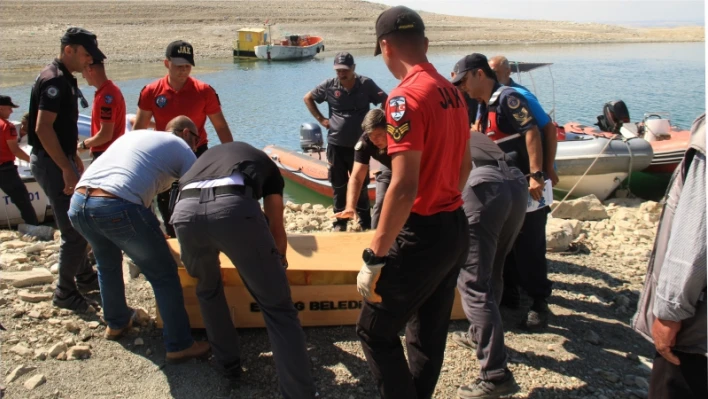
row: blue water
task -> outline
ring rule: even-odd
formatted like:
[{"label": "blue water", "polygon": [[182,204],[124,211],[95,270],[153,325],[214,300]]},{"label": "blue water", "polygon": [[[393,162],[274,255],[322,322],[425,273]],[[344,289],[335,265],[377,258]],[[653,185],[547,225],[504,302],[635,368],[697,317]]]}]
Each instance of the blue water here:
[{"label": "blue water", "polygon": [[[647,112],[669,112],[673,124],[687,129],[696,117],[705,111],[705,43],[679,43],[657,44],[554,45],[490,46],[431,49],[429,59],[444,76],[448,76],[455,62],[470,52],[480,52],[490,56],[502,54],[515,61],[553,63],[552,76],[546,68],[533,73],[533,82],[524,74],[519,82],[534,90],[547,112],[553,108],[553,87],[555,87],[555,118],[561,125],[572,120],[592,125],[605,102],[621,99],[626,102],[633,120],[638,120]],[[302,100],[304,95],[322,81],[333,76],[332,63],[334,54],[328,54],[309,61],[279,63],[275,62],[222,60],[199,62],[192,75],[214,86],[219,94],[225,116],[236,139],[248,142],[259,148],[270,143],[294,149],[298,148],[300,123],[313,121]],[[359,73],[371,78],[384,90],[389,91],[397,84],[380,57],[372,57],[373,50],[353,52]],[[126,98],[128,112],[135,112],[139,92],[143,86],[158,76],[117,82]],[[32,79],[17,86],[2,89],[2,94],[9,95],[21,106],[12,117],[16,120],[26,111]],[[79,84],[90,103],[94,92],[79,76]],[[293,199],[321,202],[321,197],[308,198],[306,194],[293,193]],[[210,142],[217,143],[218,139],[211,125],[207,123]],[[115,68],[131,68],[131,66],[108,66],[108,75]],[[220,71],[200,74],[200,68]],[[326,105],[319,108],[326,116]],[[88,108],[81,113],[90,114]]]}]

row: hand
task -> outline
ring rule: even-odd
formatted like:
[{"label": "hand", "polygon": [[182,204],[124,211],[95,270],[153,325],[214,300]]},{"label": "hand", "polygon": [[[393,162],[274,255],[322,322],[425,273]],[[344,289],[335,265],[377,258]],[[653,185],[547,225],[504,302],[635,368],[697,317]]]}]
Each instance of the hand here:
[{"label": "hand", "polygon": [[476,132],[481,132],[481,123],[480,121],[476,121],[472,126],[472,130]]},{"label": "hand", "polygon": [[552,168],[547,171],[546,172],[547,177],[548,176],[551,181],[553,187],[555,187],[558,182],[559,182],[559,178],[555,170],[555,169]]},{"label": "hand", "polygon": [[653,322],[652,335],[656,349],[666,360],[675,365],[680,365],[680,359],[672,352],[671,348],[675,345],[677,333],[681,330],[681,322],[658,319],[658,318]]},{"label": "hand", "polygon": [[323,118],[323,119],[319,121],[322,126],[328,129],[330,128],[330,123],[329,119]]},{"label": "hand", "polygon": [[81,148],[81,142],[77,144],[77,154],[83,152],[88,151],[89,149],[88,147],[84,148]]},{"label": "hand", "polygon": [[376,283],[385,264],[384,263],[375,265],[368,265],[364,263],[357,277],[357,290],[363,297],[371,302],[378,303],[382,301],[382,299],[379,295],[375,293]]},{"label": "hand", "polygon": [[79,156],[78,152],[75,158],[75,162],[79,176],[83,175],[85,168],[83,162]]},{"label": "hand", "polygon": [[287,269],[289,265],[286,255],[281,255],[281,262],[285,270],[286,269]]},{"label": "hand", "polygon": [[78,177],[75,171],[70,167],[66,169],[62,169],[62,174],[65,185],[63,192],[67,195],[72,195],[78,181]]},{"label": "hand", "polygon": [[543,192],[544,184],[539,182],[536,179],[532,178],[529,181],[529,192],[531,196],[534,200],[538,201],[542,198]]},{"label": "hand", "polygon": [[356,214],[355,210],[351,209],[345,209],[344,211],[334,214],[334,217],[340,219],[355,219],[356,215]]}]

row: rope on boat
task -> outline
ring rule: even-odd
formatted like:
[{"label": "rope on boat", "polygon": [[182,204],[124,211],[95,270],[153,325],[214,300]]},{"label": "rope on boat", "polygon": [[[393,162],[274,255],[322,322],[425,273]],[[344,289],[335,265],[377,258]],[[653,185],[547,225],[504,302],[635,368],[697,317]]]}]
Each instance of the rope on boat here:
[{"label": "rope on boat", "polygon": [[311,176],[307,174],[302,171],[302,168],[292,169],[291,169],[285,165],[281,162],[280,163],[279,157],[274,160],[286,171],[295,174],[300,174],[310,179],[320,181],[329,181],[329,179],[327,178],[319,178]]}]

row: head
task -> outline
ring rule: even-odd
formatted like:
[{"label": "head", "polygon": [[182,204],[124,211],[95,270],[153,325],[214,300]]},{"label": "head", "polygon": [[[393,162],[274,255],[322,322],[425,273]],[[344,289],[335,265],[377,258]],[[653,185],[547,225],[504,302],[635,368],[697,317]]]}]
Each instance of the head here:
[{"label": "head", "polygon": [[14,108],[18,108],[18,106],[12,102],[11,97],[2,95],[0,95],[0,118],[8,119],[14,110]]},{"label": "head", "polygon": [[456,63],[452,73],[452,83],[472,98],[486,103],[496,82],[496,76],[489,66],[487,58],[483,55],[478,53],[474,53],[463,58]]},{"label": "head", "polygon": [[82,70],[82,75],[89,85],[93,86],[97,88],[107,79],[104,66],[103,61],[99,61],[101,62],[91,64],[85,67],[83,71]]},{"label": "head", "polygon": [[336,72],[338,78],[341,82],[345,84],[349,83],[354,81],[355,75],[355,69],[356,65],[353,57],[350,53],[346,52],[341,52],[336,54],[333,67]]},{"label": "head", "polygon": [[29,112],[26,112],[22,117],[21,121],[20,130],[20,137],[23,137],[27,135],[28,128],[29,124],[29,116],[30,116]]},{"label": "head", "polygon": [[386,129],[387,127],[385,112],[379,108],[374,108],[367,113],[362,123],[362,131],[367,134],[372,143],[378,148],[383,149],[387,147]]},{"label": "head", "polygon": [[190,74],[192,67],[195,66],[193,46],[189,43],[180,39],[169,44],[166,50],[166,58],[163,63],[168,70],[169,77],[172,82],[179,83],[185,83]]},{"label": "head", "polygon": [[190,147],[194,151],[196,151],[199,138],[198,129],[192,120],[186,116],[182,115],[171,119],[166,126],[166,130],[183,139]]},{"label": "head", "polygon": [[72,27],[67,30],[61,39],[60,56],[61,61],[70,72],[82,72],[86,66],[94,62],[101,62],[107,58],[98,47],[96,35],[84,29],[76,27]]},{"label": "head", "polygon": [[495,72],[498,81],[503,85],[508,85],[510,80],[511,74],[511,70],[508,59],[502,55],[493,57],[489,61],[489,65],[491,69]]},{"label": "head", "polygon": [[419,14],[409,8],[402,6],[396,6],[388,9],[381,13],[376,22],[377,45],[374,56],[381,54],[387,67],[396,78],[401,79],[407,75],[408,67],[423,62],[427,61],[428,40],[425,36],[425,26]]}]

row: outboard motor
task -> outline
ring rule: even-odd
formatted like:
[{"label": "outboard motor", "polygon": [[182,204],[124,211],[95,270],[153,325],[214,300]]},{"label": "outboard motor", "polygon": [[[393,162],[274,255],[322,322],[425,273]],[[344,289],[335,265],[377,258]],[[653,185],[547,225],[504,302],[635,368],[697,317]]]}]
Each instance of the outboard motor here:
[{"label": "outboard motor", "polygon": [[619,134],[623,123],[629,123],[630,121],[629,111],[625,103],[621,100],[605,103],[603,110],[603,114],[597,117],[598,122],[596,124],[600,129],[601,131]]},{"label": "outboard motor", "polygon": [[322,150],[323,144],[323,138],[321,129],[318,124],[307,123],[303,123],[300,128],[300,143],[301,149],[305,152],[318,152]]}]

